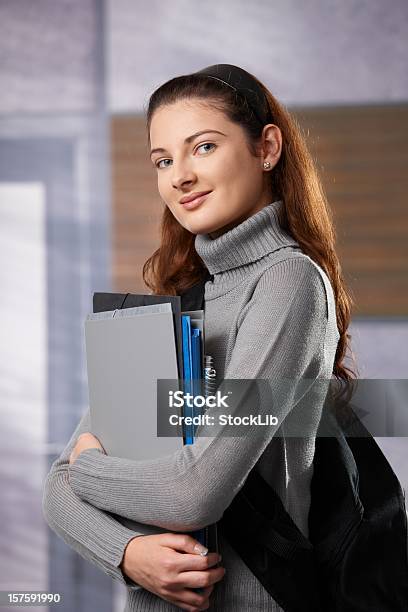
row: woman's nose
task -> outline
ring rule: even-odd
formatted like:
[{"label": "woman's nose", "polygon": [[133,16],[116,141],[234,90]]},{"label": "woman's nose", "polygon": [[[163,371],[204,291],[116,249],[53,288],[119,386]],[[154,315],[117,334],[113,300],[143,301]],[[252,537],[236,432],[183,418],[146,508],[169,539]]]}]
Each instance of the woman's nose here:
[{"label": "woman's nose", "polygon": [[173,161],[172,176],[172,184],[175,188],[179,189],[183,186],[187,185],[196,181],[196,176],[191,167],[190,167],[185,164],[181,165],[182,164],[175,165]]}]

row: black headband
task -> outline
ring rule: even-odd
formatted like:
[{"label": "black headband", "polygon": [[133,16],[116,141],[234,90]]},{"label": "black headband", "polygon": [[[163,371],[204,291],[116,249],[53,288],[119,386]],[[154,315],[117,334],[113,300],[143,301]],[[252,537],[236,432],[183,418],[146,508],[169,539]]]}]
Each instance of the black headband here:
[{"label": "black headband", "polygon": [[241,94],[246,99],[248,104],[261,124],[264,125],[269,122],[269,107],[264,93],[258,84],[248,72],[237,66],[229,64],[215,64],[193,73],[210,77],[219,81],[230,87]]}]

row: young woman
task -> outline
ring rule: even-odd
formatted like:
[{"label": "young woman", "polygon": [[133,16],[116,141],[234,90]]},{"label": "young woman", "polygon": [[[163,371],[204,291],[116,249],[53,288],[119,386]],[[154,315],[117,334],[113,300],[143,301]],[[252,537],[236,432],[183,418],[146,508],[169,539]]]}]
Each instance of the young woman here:
[{"label": "young woman", "polygon": [[196,442],[163,459],[135,462],[106,455],[99,441],[90,433],[89,411],[85,414],[60,458],[54,463],[47,478],[44,495],[44,513],[51,527],[82,555],[128,586],[127,610],[215,610],[219,611],[282,610],[220,532],[221,567],[217,553],[204,551],[188,533],[220,520],[253,468],[275,489],[300,531],[307,537],[315,437],[324,398],[311,401],[306,390],[299,396],[296,379],[351,379],[353,372],[343,365],[347,347],[351,300],[344,283],[337,255],[330,211],[315,168],[295,120],[259,80],[239,67],[221,64],[165,82],[150,98],[147,116],[151,160],[157,172],[158,189],[164,204],[161,245],[144,266],[144,282],[157,294],[180,294],[211,274],[205,288],[206,351],[214,357],[218,376],[227,379],[288,379],[292,381],[273,408],[280,424],[301,419],[307,433],[301,438],[275,436],[276,428],[264,427],[261,435],[227,436],[221,428],[215,437],[203,427]]}]

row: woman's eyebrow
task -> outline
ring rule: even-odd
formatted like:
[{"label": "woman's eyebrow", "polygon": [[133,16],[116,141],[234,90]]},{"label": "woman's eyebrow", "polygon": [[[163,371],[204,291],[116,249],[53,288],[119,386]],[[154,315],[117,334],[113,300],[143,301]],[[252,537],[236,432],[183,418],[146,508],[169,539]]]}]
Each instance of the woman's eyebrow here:
[{"label": "woman's eyebrow", "polygon": [[[217,130],[211,129],[207,129],[197,132],[190,136],[186,138],[184,142],[187,144],[191,143],[195,138],[205,133],[217,133],[226,136],[225,134]],[[151,150],[150,155],[151,157],[153,153],[160,152],[165,152],[167,151],[163,148],[156,148]]]}]

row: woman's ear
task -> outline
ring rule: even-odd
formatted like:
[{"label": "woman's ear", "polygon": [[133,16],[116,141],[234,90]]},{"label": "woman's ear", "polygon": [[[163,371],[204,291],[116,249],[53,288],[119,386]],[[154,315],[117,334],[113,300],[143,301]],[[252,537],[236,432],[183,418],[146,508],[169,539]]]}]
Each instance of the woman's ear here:
[{"label": "woman's ear", "polygon": [[276,165],[280,158],[282,147],[282,136],[280,128],[273,124],[268,124],[264,126],[262,136],[262,163],[269,162],[268,168],[271,169]]}]

